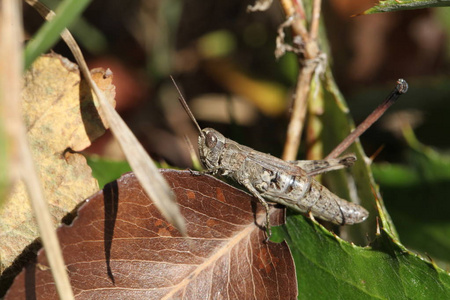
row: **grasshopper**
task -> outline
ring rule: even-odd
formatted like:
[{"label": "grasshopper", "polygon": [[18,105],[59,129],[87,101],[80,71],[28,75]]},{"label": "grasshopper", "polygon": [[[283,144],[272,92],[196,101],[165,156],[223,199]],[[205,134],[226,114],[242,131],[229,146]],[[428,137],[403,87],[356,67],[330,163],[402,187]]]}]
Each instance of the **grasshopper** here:
[{"label": "grasshopper", "polygon": [[355,160],[355,155],[348,155],[339,159],[288,162],[267,154],[256,151],[226,138],[219,132],[211,128],[201,130],[198,142],[201,161],[207,169],[207,174],[228,176],[246,188],[254,196],[258,199],[265,209],[266,213],[266,222],[265,226],[270,238],[271,233],[269,217],[269,205],[266,200],[284,205],[298,212],[311,214],[316,217],[339,225],[352,224],[363,222],[368,216],[367,210],[357,204],[343,200],[315,180],[313,176],[333,170],[340,169],[351,165]]},{"label": "grasshopper", "polygon": [[[216,175],[228,176],[246,188],[261,204],[265,209],[266,215],[265,226],[269,239],[271,235],[268,201],[281,204],[301,213],[311,213],[314,217],[340,225],[349,225],[363,222],[369,215],[368,211],[360,205],[342,199],[330,191],[313,178],[316,175],[351,166],[357,158],[351,154],[335,159],[319,160],[293,161],[289,162],[253,149],[226,138],[219,132],[211,128],[201,129],[173,78],[171,78],[180,96],[179,101],[199,131],[198,145],[201,162],[206,169],[205,173]],[[407,83],[402,81],[398,85]]]},{"label": "grasshopper", "polygon": [[[269,205],[266,200],[284,205],[300,213],[308,213],[317,218],[339,225],[350,225],[360,223],[367,219],[369,212],[363,207],[355,203],[344,200],[335,195],[313,178],[316,175],[348,167],[355,163],[356,157],[352,154],[340,157],[321,160],[312,160],[286,161],[265,153],[259,152],[249,147],[241,145],[232,140],[226,138],[219,132],[211,128],[202,129],[192,113],[174,79],[171,77],[174,84],[180,96],[179,101],[199,131],[198,144],[201,161],[206,168],[204,172],[216,175],[229,176],[247,189],[259,201],[266,211],[266,218],[265,225],[269,240],[271,234],[269,212]],[[379,106],[344,140],[328,156],[339,155],[356,137],[360,135],[384,113],[400,96],[408,91],[408,83],[403,79],[398,79],[396,86],[383,103]]]},{"label": "grasshopper", "polygon": [[177,85],[173,81],[180,95],[179,100],[189,116],[198,129],[199,133],[198,144],[200,159],[206,169],[204,173],[215,175],[228,176],[246,188],[261,204],[264,208],[266,213],[265,227],[270,238],[271,234],[269,212],[269,205],[266,200],[284,205],[298,212],[305,213],[311,213],[314,217],[340,225],[349,225],[362,222],[368,217],[368,211],[360,205],[342,199],[331,192],[312,177],[329,171],[336,170],[351,166],[357,158],[353,155],[348,155],[337,159],[321,160],[305,160],[289,162],[265,153],[259,152],[253,149],[226,138],[219,132],[211,128],[201,129],[193,114],[189,108]]}]

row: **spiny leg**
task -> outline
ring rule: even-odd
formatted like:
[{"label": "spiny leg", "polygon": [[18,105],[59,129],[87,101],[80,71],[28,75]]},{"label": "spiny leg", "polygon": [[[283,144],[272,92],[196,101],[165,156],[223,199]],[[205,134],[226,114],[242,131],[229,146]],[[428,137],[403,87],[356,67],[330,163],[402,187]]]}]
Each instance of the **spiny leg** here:
[{"label": "spiny leg", "polygon": [[266,214],[266,220],[265,224],[267,236],[266,243],[270,238],[272,234],[270,222],[269,213],[269,205],[249,181],[248,178],[241,183],[251,192],[252,195],[256,197],[261,204],[265,208]]}]

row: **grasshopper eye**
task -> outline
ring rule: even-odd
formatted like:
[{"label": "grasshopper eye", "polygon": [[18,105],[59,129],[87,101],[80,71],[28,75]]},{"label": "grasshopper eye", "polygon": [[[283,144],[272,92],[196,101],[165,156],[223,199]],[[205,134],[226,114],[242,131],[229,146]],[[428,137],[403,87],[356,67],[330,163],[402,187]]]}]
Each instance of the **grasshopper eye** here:
[{"label": "grasshopper eye", "polygon": [[205,143],[208,148],[213,148],[217,143],[217,138],[213,133],[209,132],[206,135]]}]

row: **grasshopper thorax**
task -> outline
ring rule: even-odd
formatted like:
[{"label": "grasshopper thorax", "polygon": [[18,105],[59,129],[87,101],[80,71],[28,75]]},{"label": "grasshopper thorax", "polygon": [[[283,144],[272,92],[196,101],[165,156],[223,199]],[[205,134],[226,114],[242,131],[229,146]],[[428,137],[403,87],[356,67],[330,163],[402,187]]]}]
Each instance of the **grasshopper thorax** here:
[{"label": "grasshopper thorax", "polygon": [[202,133],[199,137],[198,142],[200,157],[202,162],[207,169],[213,168],[219,166],[219,161],[225,146],[226,138],[222,134],[215,130],[211,128],[206,128],[202,130],[203,135]]}]

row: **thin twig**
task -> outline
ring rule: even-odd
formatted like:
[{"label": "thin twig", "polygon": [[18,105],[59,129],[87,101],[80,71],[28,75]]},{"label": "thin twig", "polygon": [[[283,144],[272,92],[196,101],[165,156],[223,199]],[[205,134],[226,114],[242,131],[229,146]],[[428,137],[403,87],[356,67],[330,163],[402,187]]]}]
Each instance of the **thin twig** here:
[{"label": "thin twig", "polygon": [[7,94],[4,100],[8,102],[10,107],[15,106],[7,114],[14,114],[7,119],[14,117],[15,141],[19,149],[20,171],[21,178],[25,184],[29,197],[31,206],[35,215],[39,230],[46,254],[55,283],[57,292],[61,299],[74,299],[74,295],[70,283],[65,267],[62,253],[56,233],[52,223],[52,219],[34,163],[27,139],[26,128],[22,120],[20,113],[22,72],[23,68],[22,54],[22,41],[21,6],[20,2],[16,0],[5,0],[2,4],[2,23],[0,27],[2,30],[1,44],[2,58],[8,57],[7,62],[2,63],[2,68],[4,72],[9,72],[8,76],[2,76],[0,81],[4,86],[0,88],[2,92]]},{"label": "thin twig", "polygon": [[282,6],[286,16],[289,17],[296,15],[296,19],[293,24],[292,27],[294,35],[298,35],[304,40],[310,39],[309,38],[308,32],[306,29],[302,21],[300,20],[304,20],[306,17],[305,13],[303,9],[303,6],[298,3],[293,3],[293,0],[280,0],[280,2]]},{"label": "thin twig", "polygon": [[301,135],[305,122],[307,108],[308,96],[310,89],[310,85],[313,73],[314,73],[314,65],[303,67],[299,73],[294,102],[290,121],[287,130],[286,140],[282,157],[283,160],[291,161],[296,159],[297,154],[300,143]]},{"label": "thin twig", "polygon": [[320,22],[321,8],[321,0],[314,0],[313,4],[312,17],[310,29],[310,37],[312,40],[316,40],[318,36],[318,31]]},{"label": "thin twig", "polygon": [[[299,73],[296,90],[293,108],[287,132],[286,141],[282,157],[285,160],[295,160],[296,158],[306,117],[308,99],[310,91],[311,81],[317,65],[315,62],[320,53],[317,41],[317,34],[320,15],[320,0],[315,0],[313,12],[314,13],[311,31],[312,37],[305,28],[305,24],[299,16],[296,16],[292,24],[293,34],[301,36],[303,43],[302,55],[299,62],[303,65]],[[287,17],[298,11],[302,11],[301,5],[295,0],[280,0]]]},{"label": "thin twig", "polygon": [[393,90],[383,102],[354,130],[324,159],[336,158],[344,151],[375,122],[379,119],[390,106],[395,103],[398,98],[403,94],[407,92],[408,88],[407,82],[403,79],[398,79],[396,87]]}]

